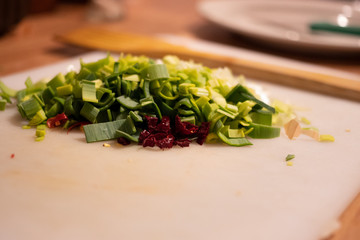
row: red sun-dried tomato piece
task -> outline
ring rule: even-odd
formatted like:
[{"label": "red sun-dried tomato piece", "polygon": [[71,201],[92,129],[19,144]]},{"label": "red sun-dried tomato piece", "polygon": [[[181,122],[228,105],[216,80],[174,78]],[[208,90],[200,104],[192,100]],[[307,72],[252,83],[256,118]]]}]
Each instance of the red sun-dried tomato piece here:
[{"label": "red sun-dried tomato piece", "polygon": [[185,139],[178,139],[174,141],[174,145],[177,145],[181,147],[189,147],[189,146],[191,142],[188,138],[183,138]]},{"label": "red sun-dried tomato piece", "polygon": [[167,116],[163,116],[161,121],[157,125],[155,131],[156,129],[156,132],[170,133],[171,129],[170,122],[170,118]]},{"label": "red sun-dried tomato piece", "polygon": [[142,144],[146,138],[150,136],[151,134],[149,131],[145,130],[141,131],[141,132],[139,136],[139,144]]},{"label": "red sun-dried tomato piece", "polygon": [[47,122],[47,126],[50,128],[52,128],[60,126],[64,124],[68,119],[68,117],[64,114],[66,113],[63,113],[59,114],[54,117],[48,119]]},{"label": "red sun-dried tomato piece", "polygon": [[180,136],[184,137],[191,136],[197,133],[199,127],[195,125],[188,122],[182,122],[179,116],[176,116],[175,119],[175,130],[176,136]]},{"label": "red sun-dried tomato piece", "polygon": [[197,134],[197,138],[196,142],[201,145],[204,143],[209,132],[210,124],[210,122],[202,122],[201,126],[200,126]]},{"label": "red sun-dried tomato piece", "polygon": [[68,128],[67,134],[73,129],[76,127],[80,126],[81,127],[85,126],[86,125],[91,123],[87,121],[83,121],[75,123]]},{"label": "red sun-dried tomato piece", "polygon": [[156,132],[156,128],[158,123],[158,119],[157,117],[145,116],[147,124],[147,130],[151,133]]},{"label": "red sun-dried tomato piece", "polygon": [[119,137],[118,139],[117,137],[117,142],[120,144],[125,146],[130,144],[131,143],[130,140],[127,139],[123,137]]},{"label": "red sun-dried tomato piece", "polygon": [[156,133],[155,135],[154,133],[155,141],[156,146],[157,146],[162,149],[165,148],[172,148],[175,138],[172,134],[160,133]]},{"label": "red sun-dried tomato piece", "polygon": [[143,140],[142,145],[144,147],[154,147],[156,144],[156,139],[154,135],[149,135],[148,137]]},{"label": "red sun-dried tomato piece", "polygon": [[159,123],[156,117],[145,116],[147,123],[147,129],[143,130],[140,134],[139,139],[139,144],[145,147],[152,147],[157,146],[162,149],[167,148],[171,148],[176,145],[183,147],[188,147],[192,141],[188,138],[197,138],[197,142],[201,145],[203,144],[208,134],[209,130],[210,123],[205,122],[199,127],[195,125],[188,122],[182,122],[179,116],[175,116],[175,124],[171,125],[170,117],[164,115]]}]

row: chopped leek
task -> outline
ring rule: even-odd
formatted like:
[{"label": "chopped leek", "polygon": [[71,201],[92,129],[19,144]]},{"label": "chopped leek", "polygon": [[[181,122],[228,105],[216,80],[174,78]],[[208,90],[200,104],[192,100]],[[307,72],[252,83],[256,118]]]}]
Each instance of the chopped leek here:
[{"label": "chopped leek", "polygon": [[38,111],[42,110],[42,108],[38,101],[33,97],[31,97],[31,98],[18,104],[18,107],[19,111],[23,117],[28,119],[29,121]]},{"label": "chopped leek", "polygon": [[[144,56],[139,57],[128,55],[116,59],[110,55],[97,61],[86,63],[80,60],[80,68],[78,72],[72,71],[66,74],[60,73],[51,78],[46,84],[44,81],[34,82],[28,77],[25,82],[26,88],[18,91],[9,88],[0,81],[1,98],[0,105],[0,110],[4,109],[7,102],[16,97],[18,101],[17,106],[21,115],[29,121],[29,125],[41,126],[51,118],[63,114],[67,120],[58,124],[70,129],[72,124],[91,123],[84,126],[85,137],[87,142],[103,141],[121,137],[134,142],[139,142],[139,133],[146,128],[145,116],[155,116],[161,121],[165,118],[173,124],[177,118],[185,124],[200,126],[206,121],[206,125],[210,130],[207,141],[218,140],[232,146],[242,146],[251,145],[248,138],[272,138],[280,136],[280,128],[272,126],[273,118],[283,110],[279,104],[271,106],[258,98],[252,89],[243,84],[243,78],[234,76],[228,68],[212,69],[190,61],[184,61],[174,56],[165,56],[160,62]],[[38,130],[37,139],[41,140],[44,136],[44,130]],[[330,137],[322,136],[319,140],[331,140]]]},{"label": "chopped leek", "polygon": [[114,139],[118,136],[117,135],[116,131],[125,123],[125,120],[117,120],[115,121],[102,123],[92,124],[85,125],[83,128],[85,133],[87,143]]},{"label": "chopped leek", "polygon": [[275,109],[267,104],[256,98],[247,88],[240,84],[238,84],[238,85],[234,87],[226,97],[227,100],[234,103],[241,102],[248,100],[251,100],[255,102],[259,105],[259,108],[265,108],[270,111],[270,112],[275,113]]},{"label": "chopped leek", "polygon": [[139,140],[139,132],[133,133],[135,134],[130,134],[124,131],[118,130],[116,132],[116,137],[123,137],[133,142],[136,142],[136,144]]},{"label": "chopped leek", "polygon": [[295,155],[293,154],[288,154],[285,159],[287,161],[289,161],[295,158]]},{"label": "chopped leek", "polygon": [[80,115],[81,115],[91,122],[91,123],[95,123],[96,121],[96,119],[100,111],[100,110],[89,103],[85,102],[85,103],[81,109],[80,111]]},{"label": "chopped leek", "polygon": [[129,97],[127,97],[123,95],[117,98],[117,99],[119,103],[123,106],[128,109],[135,110],[140,108],[141,106],[139,102],[137,102]]},{"label": "chopped leek", "polygon": [[254,112],[250,115],[253,123],[263,124],[264,125],[271,126],[272,124],[272,113],[268,111],[260,110],[256,110],[258,111]]},{"label": "chopped leek", "polygon": [[248,134],[248,135],[253,138],[258,138],[262,139],[275,138],[280,136],[280,128],[276,127],[273,127],[265,125],[252,123],[250,126],[254,129]]},{"label": "chopped leek", "polygon": [[4,111],[5,110],[7,101],[3,99],[0,99],[0,111]]},{"label": "chopped leek", "polygon": [[7,86],[0,80],[0,92],[2,92],[7,95],[11,97],[16,97],[18,91]]},{"label": "chopped leek", "polygon": [[234,138],[230,138],[226,137],[223,133],[219,132],[217,134],[220,139],[225,143],[231,146],[242,147],[240,146],[252,145],[252,144],[248,139],[244,137]]},{"label": "chopped leek", "polygon": [[85,102],[92,102],[97,103],[98,101],[98,99],[96,97],[96,89],[95,82],[84,80],[82,82],[82,100]]},{"label": "chopped leek", "polygon": [[38,111],[32,118],[29,122],[29,125],[32,126],[36,126],[47,120],[47,117],[43,109],[42,109]]},{"label": "chopped leek", "polygon": [[150,81],[154,80],[167,79],[170,77],[166,66],[165,64],[152,64],[154,65],[150,65],[146,70],[146,76]]},{"label": "chopped leek", "polygon": [[322,142],[334,142],[335,140],[335,138],[331,135],[325,134],[323,134],[319,136],[319,141]]},{"label": "chopped leek", "polygon": [[37,126],[36,129],[36,137],[44,137],[46,133],[46,125],[42,124],[41,124]]},{"label": "chopped leek", "polygon": [[33,85],[32,81],[30,77],[29,77],[25,80],[25,84],[26,88],[31,88]]},{"label": "chopped leek", "polygon": [[46,84],[47,86],[52,88],[54,90],[58,87],[63,86],[66,80],[65,79],[64,75],[61,73],[58,74]]}]

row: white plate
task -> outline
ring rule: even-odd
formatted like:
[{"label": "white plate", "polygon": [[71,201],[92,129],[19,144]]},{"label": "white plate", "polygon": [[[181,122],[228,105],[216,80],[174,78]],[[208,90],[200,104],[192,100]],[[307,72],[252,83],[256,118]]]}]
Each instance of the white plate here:
[{"label": "white plate", "polygon": [[334,22],[338,14],[341,13],[344,2],[330,1],[292,1],[278,0],[266,1],[262,0],[250,1],[251,0],[239,1],[232,0],[224,1],[214,1],[199,1],[198,8],[199,12],[207,19],[216,24],[243,35],[283,48],[297,48],[298,50],[322,52],[327,51],[354,53],[360,52],[360,37],[356,36],[341,34],[321,33],[315,33],[308,29],[308,24],[315,21],[329,21]]}]

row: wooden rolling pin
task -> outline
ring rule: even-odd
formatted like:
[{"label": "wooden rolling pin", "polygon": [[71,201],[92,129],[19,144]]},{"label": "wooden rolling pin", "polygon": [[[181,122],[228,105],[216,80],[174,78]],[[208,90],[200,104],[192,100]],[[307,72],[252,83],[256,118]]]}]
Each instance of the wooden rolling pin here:
[{"label": "wooden rolling pin", "polygon": [[352,100],[360,101],[360,76],[358,81],[325,74],[318,73],[260,62],[251,61],[243,59],[212,54],[191,50],[182,46],[174,45],[155,38],[139,35],[114,32],[98,28],[82,28],[63,35],[56,36],[56,39],[62,42],[91,49],[95,49],[121,53],[138,54],[144,54],[151,57],[163,57],[164,55],[173,54],[178,56],[183,59],[191,59],[195,61],[200,62],[207,66],[214,67],[228,67],[236,74],[240,74],[247,77],[311,91]]}]

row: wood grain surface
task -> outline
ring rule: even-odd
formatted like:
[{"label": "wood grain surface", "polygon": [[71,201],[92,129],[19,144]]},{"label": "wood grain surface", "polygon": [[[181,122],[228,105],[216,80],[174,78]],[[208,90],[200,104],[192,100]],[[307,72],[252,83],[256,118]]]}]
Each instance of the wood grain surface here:
[{"label": "wood grain surface", "polygon": [[[90,6],[82,4],[59,3],[54,10],[26,17],[12,32],[0,37],[0,77],[13,73],[57,62],[90,51],[87,49],[66,45],[54,40],[55,34],[64,34],[69,31],[82,27],[93,26],[100,26],[113,31],[126,32],[150,35],[161,33],[167,33],[174,34],[221,43],[299,60],[353,73],[360,74],[360,57],[356,55],[352,56],[323,56],[282,51],[273,46],[269,46],[249,40],[242,36],[235,35],[221,28],[212,25],[202,18],[196,11],[196,0],[177,1],[173,0],[123,0],[122,5],[125,14],[122,18],[112,21],[91,22],[88,17]],[[340,217],[341,228],[326,240],[351,240],[360,239],[360,193]]]}]

